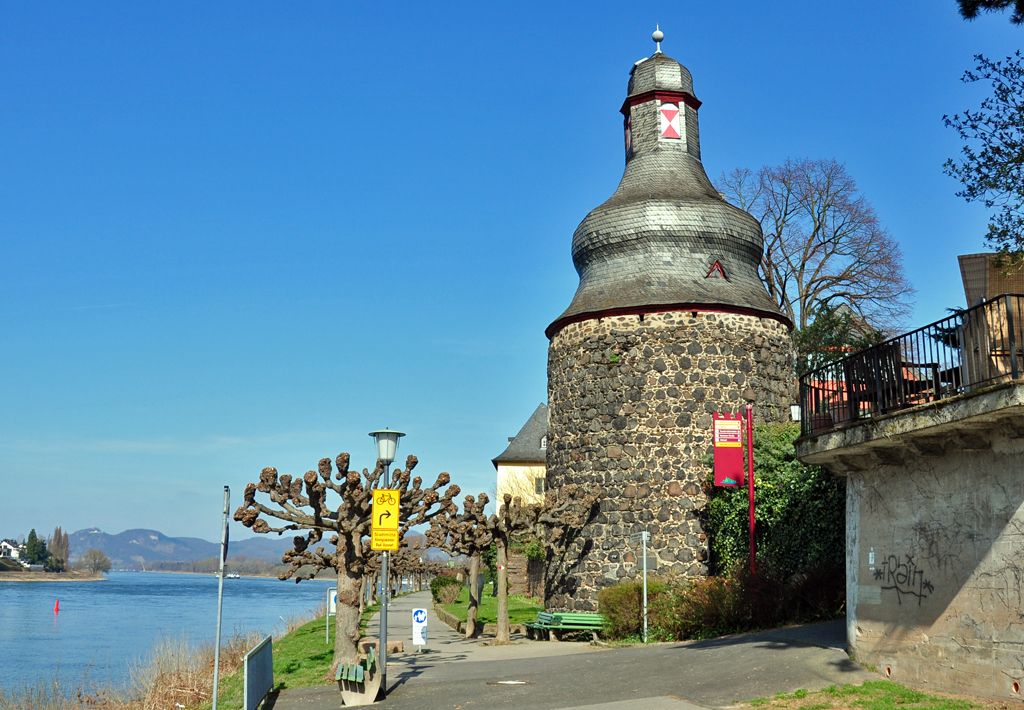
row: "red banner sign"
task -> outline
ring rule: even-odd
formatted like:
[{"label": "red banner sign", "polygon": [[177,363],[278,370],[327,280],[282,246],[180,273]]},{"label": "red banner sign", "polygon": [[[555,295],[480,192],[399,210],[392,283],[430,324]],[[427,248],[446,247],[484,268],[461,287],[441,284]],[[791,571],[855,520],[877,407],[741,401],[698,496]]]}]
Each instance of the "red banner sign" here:
[{"label": "red banner sign", "polygon": [[739,486],[744,484],[743,437],[743,420],[740,414],[725,414],[713,413],[714,478],[715,486]]}]

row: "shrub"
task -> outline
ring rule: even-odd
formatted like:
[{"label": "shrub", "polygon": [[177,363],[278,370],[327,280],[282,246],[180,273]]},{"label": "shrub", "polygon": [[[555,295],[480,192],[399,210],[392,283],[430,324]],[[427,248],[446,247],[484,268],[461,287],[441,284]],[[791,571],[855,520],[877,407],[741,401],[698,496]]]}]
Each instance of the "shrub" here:
[{"label": "shrub", "polygon": [[[648,616],[649,638],[667,641],[709,637],[835,617],[843,612],[845,601],[845,577],[842,568],[815,568],[785,581],[770,564],[763,564],[756,576],[751,576],[747,565],[734,565],[725,576],[688,579],[683,577],[648,580]],[[603,589],[599,594],[600,612],[605,615],[608,635],[621,638],[639,634],[642,627],[642,584],[632,581]]]},{"label": "shrub", "polygon": [[[598,593],[599,612],[604,616],[608,633],[614,637],[622,637],[641,633],[643,620],[642,582],[628,581],[612,586],[606,587]],[[648,617],[649,629],[653,602],[669,588],[665,580],[648,578]]]},{"label": "shrub", "polygon": [[458,597],[461,592],[463,584],[455,578],[448,576],[436,576],[430,585],[433,598],[436,602],[443,604],[452,604]]}]

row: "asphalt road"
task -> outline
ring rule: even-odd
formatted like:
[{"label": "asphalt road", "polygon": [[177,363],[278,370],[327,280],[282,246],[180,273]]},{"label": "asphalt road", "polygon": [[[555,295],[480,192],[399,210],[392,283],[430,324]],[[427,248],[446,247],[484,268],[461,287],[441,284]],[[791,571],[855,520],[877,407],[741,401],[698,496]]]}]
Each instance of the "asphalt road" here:
[{"label": "asphalt road", "polygon": [[[697,642],[616,649],[595,650],[581,643],[524,642],[514,646],[482,648],[435,626],[431,618],[431,653],[420,654],[406,653],[389,657],[388,698],[375,707],[391,710],[467,710],[474,707],[549,710],[595,706],[595,710],[686,708],[688,704],[713,708],[800,689],[816,690],[832,684],[859,683],[876,677],[849,660],[844,650],[843,621]],[[285,690],[268,706],[278,710],[338,708],[341,700],[334,687]],[[393,609],[389,616],[389,636],[401,639],[396,627],[392,635],[392,616],[405,627],[404,609]],[[424,600],[410,599],[403,606],[425,605]]]}]

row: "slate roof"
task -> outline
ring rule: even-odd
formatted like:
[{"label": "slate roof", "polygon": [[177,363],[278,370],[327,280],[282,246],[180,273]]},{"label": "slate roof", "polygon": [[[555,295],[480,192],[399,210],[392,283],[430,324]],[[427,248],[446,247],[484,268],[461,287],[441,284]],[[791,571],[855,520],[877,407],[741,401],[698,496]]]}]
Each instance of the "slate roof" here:
[{"label": "slate roof", "polygon": [[[628,104],[639,101],[626,109],[631,123],[631,137],[624,173],[617,190],[609,199],[589,213],[575,231],[572,244],[573,261],[581,281],[571,305],[546,329],[549,338],[565,324],[612,312],[648,312],[679,305],[706,305],[753,312],[789,323],[763,285],[757,271],[764,245],[760,224],[752,215],[728,203],[715,189],[701,164],[697,107],[680,101],[682,139],[661,139],[660,99],[651,98],[651,91],[672,91],[694,96],[690,73],[674,60],[660,53],[637,64],[631,73]],[[717,261],[721,266],[726,278],[707,277]]]},{"label": "slate roof", "polygon": [[541,447],[541,440],[546,436],[548,429],[548,406],[542,403],[537,408],[526,423],[504,451],[491,461],[497,470],[498,463],[546,463],[546,449]]}]

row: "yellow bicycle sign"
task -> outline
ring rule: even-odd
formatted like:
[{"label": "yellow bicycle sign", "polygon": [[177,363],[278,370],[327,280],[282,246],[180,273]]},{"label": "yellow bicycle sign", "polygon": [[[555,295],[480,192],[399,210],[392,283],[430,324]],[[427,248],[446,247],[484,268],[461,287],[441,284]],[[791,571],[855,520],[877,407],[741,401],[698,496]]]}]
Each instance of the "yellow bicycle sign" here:
[{"label": "yellow bicycle sign", "polygon": [[383,529],[396,530],[400,527],[399,502],[400,495],[397,491],[382,489],[378,489],[373,492],[372,529]]}]

